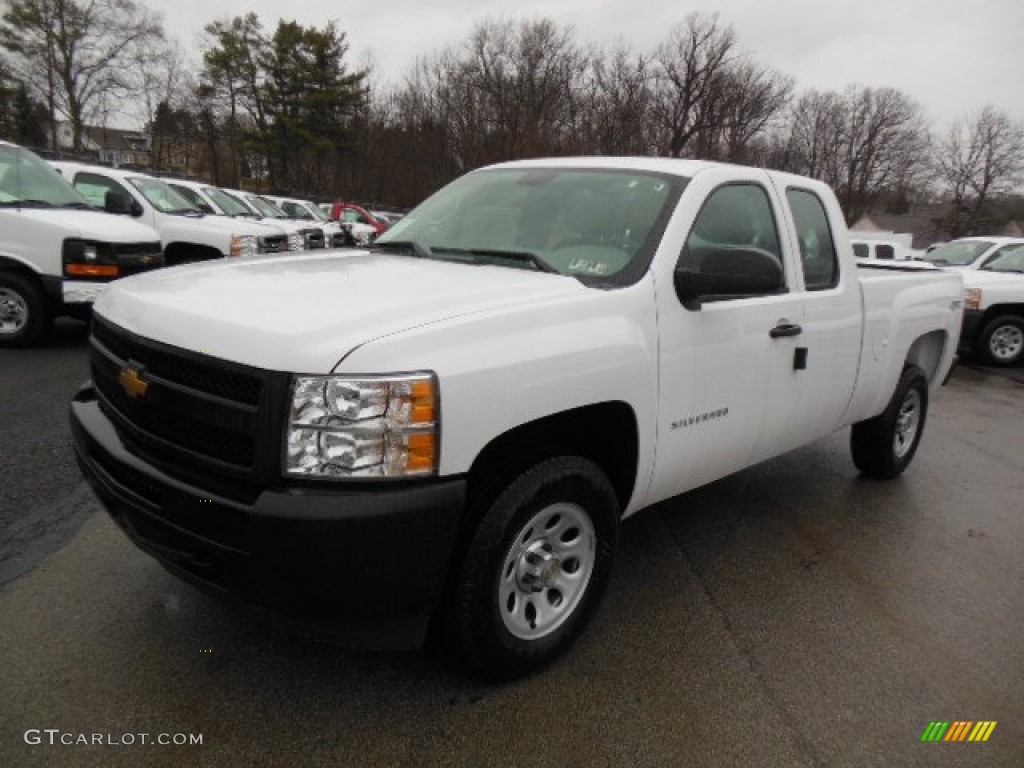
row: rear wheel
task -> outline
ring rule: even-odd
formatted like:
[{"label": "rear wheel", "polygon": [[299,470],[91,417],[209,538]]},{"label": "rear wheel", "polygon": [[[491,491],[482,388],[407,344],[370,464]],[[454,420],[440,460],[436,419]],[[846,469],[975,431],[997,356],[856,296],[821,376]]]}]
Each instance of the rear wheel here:
[{"label": "rear wheel", "polygon": [[44,296],[34,283],[20,274],[0,272],[0,346],[27,346],[35,343],[46,333],[52,322]]},{"label": "rear wheel", "polygon": [[604,473],[591,461],[578,457],[566,456],[544,460],[517,476],[487,508],[468,545],[457,580],[453,616],[457,640],[464,657],[477,672],[493,679],[510,679],[529,674],[554,660],[569,647],[582,632],[597,605],[607,583],[618,538],[619,511],[615,492]]},{"label": "rear wheel", "polygon": [[851,432],[851,451],[855,465],[862,473],[874,477],[886,479],[896,477],[904,471],[914,457],[922,436],[927,412],[928,398],[928,383],[924,372],[916,365],[907,365],[904,369],[891,401],[883,413],[876,417],[853,425]]},{"label": "rear wheel", "polygon": [[1005,315],[996,318],[986,325],[979,336],[978,347],[982,357],[993,365],[1002,366],[1011,366],[1016,365],[1024,361],[1024,318],[1012,315]]}]

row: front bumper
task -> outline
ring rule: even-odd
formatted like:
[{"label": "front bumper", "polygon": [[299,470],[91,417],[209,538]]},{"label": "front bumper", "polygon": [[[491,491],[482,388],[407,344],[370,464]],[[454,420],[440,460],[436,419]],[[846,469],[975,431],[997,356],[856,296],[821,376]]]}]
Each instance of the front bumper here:
[{"label": "front bumper", "polygon": [[74,304],[92,304],[108,286],[109,282],[95,282],[64,280],[61,285],[62,293],[62,300],[65,305]]},{"label": "front bumper", "polygon": [[286,485],[264,490],[249,504],[218,496],[168,474],[132,454],[98,404],[94,390],[87,384],[74,396],[69,411],[76,456],[83,473],[114,520],[134,542],[173,573],[202,588],[241,599],[291,624],[361,647],[412,648],[421,644],[447,577],[463,507],[466,480],[460,478],[403,484],[336,488],[318,485]]}]

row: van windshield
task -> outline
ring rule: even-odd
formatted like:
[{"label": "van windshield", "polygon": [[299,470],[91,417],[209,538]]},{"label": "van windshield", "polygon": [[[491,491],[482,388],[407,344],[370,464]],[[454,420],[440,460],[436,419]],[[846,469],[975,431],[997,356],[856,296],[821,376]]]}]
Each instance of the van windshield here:
[{"label": "van windshield", "polygon": [[0,206],[70,207],[91,208],[85,198],[76,190],[50,165],[28,150],[12,145],[0,144]]},{"label": "van windshield", "polygon": [[468,174],[439,191],[390,228],[373,247],[427,258],[547,271],[574,277],[585,283],[606,286],[632,284],[647,270],[672,209],[687,180],[681,177],[653,172],[611,169],[529,167],[489,169]]}]

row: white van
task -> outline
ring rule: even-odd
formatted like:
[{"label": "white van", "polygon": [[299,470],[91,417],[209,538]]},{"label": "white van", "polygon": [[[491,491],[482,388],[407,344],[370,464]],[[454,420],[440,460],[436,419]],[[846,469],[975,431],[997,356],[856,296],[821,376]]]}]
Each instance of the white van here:
[{"label": "white van", "polygon": [[248,256],[265,253],[275,253],[289,250],[288,237],[282,228],[263,222],[240,220],[227,220],[214,216],[208,216],[158,178],[141,172],[68,162],[52,162],[53,166],[58,169],[89,202],[110,212],[131,216],[159,231],[167,266],[230,256]]},{"label": "white van", "polygon": [[94,300],[112,279],[163,266],[160,237],[152,228],[96,210],[40,157],[19,146],[0,140],[0,345],[26,346],[35,342],[47,331],[56,315],[87,319]]},{"label": "white van", "polygon": [[294,219],[314,222],[323,227],[332,247],[360,246],[370,244],[377,237],[377,230],[370,225],[359,222],[341,222],[333,220],[318,206],[311,201],[277,196],[264,196]]}]

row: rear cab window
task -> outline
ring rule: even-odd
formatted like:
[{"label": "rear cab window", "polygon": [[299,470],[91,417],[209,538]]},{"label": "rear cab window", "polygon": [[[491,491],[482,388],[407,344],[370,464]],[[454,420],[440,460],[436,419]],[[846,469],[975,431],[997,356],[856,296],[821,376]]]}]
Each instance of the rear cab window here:
[{"label": "rear cab window", "polygon": [[795,226],[806,291],[819,291],[835,288],[839,281],[839,268],[836,248],[831,230],[825,205],[815,193],[805,189],[787,188],[786,198],[791,210]]}]

